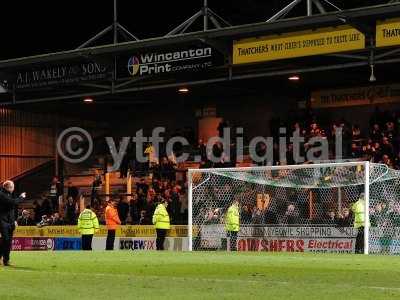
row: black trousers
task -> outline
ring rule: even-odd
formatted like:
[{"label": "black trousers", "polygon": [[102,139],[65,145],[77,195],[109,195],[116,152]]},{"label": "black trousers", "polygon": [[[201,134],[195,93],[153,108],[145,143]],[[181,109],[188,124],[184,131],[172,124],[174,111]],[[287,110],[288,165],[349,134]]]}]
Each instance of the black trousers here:
[{"label": "black trousers", "polygon": [[360,227],[359,229],[358,227],[358,231],[356,239],[355,252],[361,254],[365,253],[364,252],[364,227]]},{"label": "black trousers", "polygon": [[92,250],[92,244],[93,234],[89,235],[82,235],[82,240],[81,238],[82,244],[82,250]]},{"label": "black trousers", "polygon": [[51,196],[50,199],[53,213],[56,212],[60,211],[59,210],[58,196],[57,198],[57,196]]},{"label": "black trousers", "polygon": [[164,244],[166,236],[167,230],[165,229],[156,229],[157,236],[156,241],[156,249],[159,250],[164,250]]},{"label": "black trousers", "polygon": [[106,242],[106,250],[114,250],[114,244],[116,231],[114,230],[108,230]]},{"label": "black trousers", "polygon": [[230,251],[237,251],[237,238],[238,232],[232,231],[228,231],[227,234],[229,239],[230,245]]},{"label": "black trousers", "polygon": [[1,237],[0,248],[0,258],[3,258],[3,263],[8,263],[8,262],[10,258],[10,254],[12,246],[12,242],[13,234],[15,228],[14,224],[10,224],[5,222],[0,222],[0,231],[2,238]]}]

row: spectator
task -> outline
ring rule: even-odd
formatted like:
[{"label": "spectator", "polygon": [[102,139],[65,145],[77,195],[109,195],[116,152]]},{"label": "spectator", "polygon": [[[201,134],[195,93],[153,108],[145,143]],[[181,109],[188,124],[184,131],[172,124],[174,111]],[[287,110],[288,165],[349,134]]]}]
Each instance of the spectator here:
[{"label": "spectator", "polygon": [[79,194],[79,189],[77,187],[73,186],[71,181],[68,181],[67,186],[67,200],[70,197],[72,197],[75,202],[78,198]]},{"label": "spectator", "polygon": [[370,137],[373,142],[377,142],[381,141],[381,140],[383,136],[381,131],[380,128],[379,124],[375,123],[372,128],[370,132]]},{"label": "spectator", "polygon": [[42,207],[36,199],[33,203],[34,219],[34,223],[36,224],[40,222],[41,221],[42,211]]},{"label": "spectator", "polygon": [[121,223],[121,225],[126,225],[126,221],[128,217],[129,211],[129,205],[127,201],[126,197],[121,197],[119,202],[118,203],[117,207],[118,213]]},{"label": "spectator", "polygon": [[29,211],[24,209],[20,217],[18,217],[17,222],[19,226],[33,226],[35,223],[33,219],[32,219]]},{"label": "spectator", "polygon": [[329,210],[326,215],[324,222],[324,224],[331,225],[336,225],[337,223],[336,215],[334,210]]},{"label": "spectator", "polygon": [[58,212],[59,208],[59,195],[60,197],[63,193],[61,184],[57,176],[53,177],[52,181],[50,185],[49,195],[51,207],[51,211],[54,212]]},{"label": "spectator", "polygon": [[341,213],[339,213],[337,221],[338,226],[341,227],[351,227],[352,223],[351,215],[350,214],[350,210],[346,207],[347,208],[343,208]]},{"label": "spectator", "polygon": [[68,196],[67,203],[65,209],[65,223],[68,225],[72,225],[76,224],[77,217],[78,213],[78,206],[76,200],[75,202],[72,196],[70,196],[69,198]]},{"label": "spectator", "polygon": [[94,207],[95,207],[100,204],[99,194],[101,189],[102,182],[102,178],[100,174],[97,173],[97,170],[96,173],[93,179],[92,185],[91,198],[91,206]]},{"label": "spectator", "polygon": [[243,205],[242,210],[240,216],[241,218],[240,223],[243,224],[250,224],[252,220],[252,214],[250,209],[248,205]]},{"label": "spectator", "polygon": [[59,214],[60,213],[55,213],[51,216],[50,225],[55,226],[59,226],[64,225],[64,221],[61,218]]},{"label": "spectator", "polygon": [[281,224],[294,225],[295,225],[299,224],[299,214],[294,203],[288,205],[285,213],[280,222]]},{"label": "spectator", "polygon": [[151,221],[149,216],[146,210],[142,210],[141,212],[140,210],[140,214],[139,225],[151,225]]}]

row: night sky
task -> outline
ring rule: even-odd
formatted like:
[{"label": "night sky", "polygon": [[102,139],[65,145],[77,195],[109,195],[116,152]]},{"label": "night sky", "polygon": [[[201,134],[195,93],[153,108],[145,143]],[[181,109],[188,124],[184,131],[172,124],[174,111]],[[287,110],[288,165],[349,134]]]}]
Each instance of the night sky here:
[{"label": "night sky", "polygon": [[[2,29],[1,38],[0,59],[6,59],[53,52],[73,49],[112,23],[113,0],[96,1],[92,0],[73,0],[39,1],[13,0],[1,2],[2,17],[0,19],[0,25]],[[164,35],[199,10],[202,5],[203,0],[173,0],[169,1],[151,0],[141,1],[119,0],[119,22],[141,39]],[[264,21],[292,0],[233,0],[229,1],[215,0],[209,0],[209,7],[234,25],[259,22]],[[344,9],[370,5],[385,4],[390,0],[329,0]],[[102,41],[108,44],[112,39]]]}]

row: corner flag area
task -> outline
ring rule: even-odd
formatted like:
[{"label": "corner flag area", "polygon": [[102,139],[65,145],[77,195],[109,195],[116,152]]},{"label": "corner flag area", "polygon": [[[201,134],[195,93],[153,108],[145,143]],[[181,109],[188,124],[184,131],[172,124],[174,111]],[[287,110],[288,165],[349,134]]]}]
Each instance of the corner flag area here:
[{"label": "corner flag area", "polygon": [[165,252],[161,253],[151,252],[135,252],[22,252],[12,254],[16,267],[0,268],[0,300],[14,299],[69,299],[173,299],[353,299],[400,299],[400,260],[396,257],[317,254],[227,253],[212,252],[180,253]]}]

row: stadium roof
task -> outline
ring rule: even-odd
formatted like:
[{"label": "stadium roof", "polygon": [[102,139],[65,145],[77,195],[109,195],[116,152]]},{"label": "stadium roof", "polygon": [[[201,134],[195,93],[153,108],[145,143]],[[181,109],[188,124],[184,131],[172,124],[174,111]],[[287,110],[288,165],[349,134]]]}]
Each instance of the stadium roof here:
[{"label": "stadium roof", "polygon": [[[306,29],[315,29],[323,27],[347,24],[358,29],[366,35],[367,40],[372,39],[375,33],[375,21],[400,15],[400,4],[393,3],[342,11],[330,12],[323,14],[279,20],[272,22],[249,24],[176,35],[159,37],[142,40],[86,48],[0,61],[0,74],[3,78],[11,75],[20,70],[45,65],[95,61],[101,63],[112,64],[115,58],[121,56],[127,56],[142,50],[149,51],[166,51],[179,45],[183,46],[208,45],[218,50],[224,58],[224,62],[218,67],[211,70],[204,76],[188,76],[181,78],[155,78],[144,77],[139,79],[126,77],[114,79],[108,78],[97,82],[63,86],[56,89],[47,88],[37,89],[28,89],[23,91],[13,92],[13,100],[10,100],[10,94],[6,94],[0,97],[0,103],[7,104],[26,103],[67,99],[86,96],[98,96],[150,90],[187,85],[200,85],[209,83],[228,82],[234,80],[277,76],[295,73],[311,72],[368,66],[370,62],[370,52],[374,47],[369,47],[355,52],[350,55],[327,55],[315,57],[277,61],[247,66],[233,67],[229,61],[231,54],[232,41],[243,38],[290,32]],[[386,51],[376,50],[374,64],[384,64],[398,62],[397,50],[389,55]]]}]

